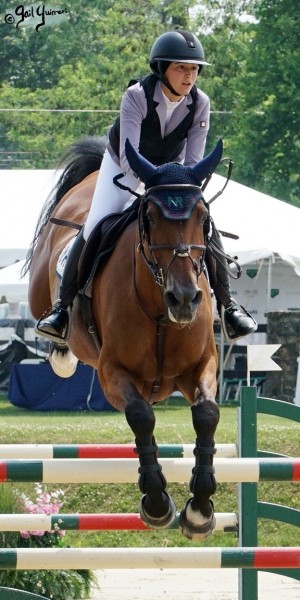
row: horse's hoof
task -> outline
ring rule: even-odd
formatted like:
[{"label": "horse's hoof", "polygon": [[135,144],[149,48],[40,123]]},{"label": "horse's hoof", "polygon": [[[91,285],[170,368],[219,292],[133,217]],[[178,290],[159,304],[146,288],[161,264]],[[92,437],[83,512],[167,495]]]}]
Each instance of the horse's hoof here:
[{"label": "horse's hoof", "polygon": [[169,507],[168,511],[165,516],[159,517],[152,517],[145,512],[144,506],[146,495],[143,496],[141,501],[140,508],[140,514],[142,522],[153,529],[165,529],[171,526],[174,521],[176,517],[176,507],[174,502],[167,492],[163,493],[168,497],[169,503]]},{"label": "horse's hoof", "polygon": [[188,521],[186,511],[188,506],[192,499],[191,497],[186,504],[185,508],[181,511],[180,516],[179,525],[183,534],[189,539],[194,540],[202,540],[206,538],[212,534],[214,530],[216,525],[216,521],[214,513],[214,506],[212,501],[210,500],[212,511],[211,515],[206,522],[200,525]]}]

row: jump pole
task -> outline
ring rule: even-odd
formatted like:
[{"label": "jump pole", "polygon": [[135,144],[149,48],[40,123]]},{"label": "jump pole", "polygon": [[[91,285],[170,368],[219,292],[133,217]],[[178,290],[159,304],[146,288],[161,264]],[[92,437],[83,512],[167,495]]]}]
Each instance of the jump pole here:
[{"label": "jump pole", "polygon": [[[112,513],[104,514],[89,514],[85,513],[65,514],[58,513],[49,515],[45,514],[0,514],[0,531],[47,531],[70,530],[79,530],[114,531],[118,530],[137,531],[153,531],[153,529],[144,524],[139,514],[135,513],[121,514]],[[216,530],[230,532],[237,531],[238,521],[236,513],[215,513],[216,523]],[[177,513],[175,520],[168,529],[179,529],[179,523],[180,513]]]},{"label": "jump pole", "polygon": [[[69,444],[65,445],[59,444],[0,444],[0,459],[48,459],[55,458],[59,459],[66,458],[121,458],[138,458],[134,450],[135,446],[132,444]],[[195,447],[194,444],[162,444],[158,446],[158,458],[194,458],[193,452]],[[233,458],[238,456],[236,444],[216,444],[215,448],[217,457],[228,458]]]},{"label": "jump pole", "polygon": [[[136,483],[138,461],[131,459],[73,459],[63,459],[25,460],[18,459],[12,460],[0,461],[0,482],[23,482],[62,483]],[[247,482],[256,482],[264,480],[273,481],[300,481],[300,458],[242,458],[226,459],[218,458],[214,463],[217,482],[230,482],[234,483]],[[160,463],[168,483],[189,483],[191,475],[194,459],[161,459]]]},{"label": "jump pole", "polygon": [[45,569],[49,570],[68,569],[151,569],[156,568],[160,569],[223,568],[271,569],[278,567],[290,569],[299,568],[300,564],[300,547],[256,548],[197,548],[193,547],[175,548],[142,548],[40,548],[0,549],[0,569],[17,570],[34,570]]}]

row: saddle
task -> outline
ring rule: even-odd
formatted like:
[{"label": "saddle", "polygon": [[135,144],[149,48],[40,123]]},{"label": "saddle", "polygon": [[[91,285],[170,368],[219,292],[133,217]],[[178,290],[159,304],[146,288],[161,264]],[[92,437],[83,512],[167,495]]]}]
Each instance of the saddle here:
[{"label": "saddle", "polygon": [[100,221],[91,234],[86,243],[79,261],[78,270],[78,286],[79,292],[88,298],[91,298],[91,291],[93,278],[100,267],[104,265],[112,253],[120,236],[129,225],[131,223],[137,219],[138,215],[140,201],[138,197],[132,205],[120,213],[112,213]]},{"label": "saddle", "polygon": [[[122,232],[134,221],[138,218],[140,200],[138,197],[132,204],[132,205],[120,213],[112,213],[100,221],[91,234],[85,245],[80,258],[78,266],[78,272],[77,285],[79,294],[81,298],[82,314],[82,321],[97,351],[101,349],[101,340],[95,324],[91,306],[92,292],[92,285],[93,279],[96,273],[105,263],[111,255]],[[83,226],[76,223],[53,217],[49,219],[53,224],[71,227],[80,231]],[[67,247],[62,252],[61,259],[61,265],[66,259]],[[60,278],[62,274],[57,268],[57,274]]]}]

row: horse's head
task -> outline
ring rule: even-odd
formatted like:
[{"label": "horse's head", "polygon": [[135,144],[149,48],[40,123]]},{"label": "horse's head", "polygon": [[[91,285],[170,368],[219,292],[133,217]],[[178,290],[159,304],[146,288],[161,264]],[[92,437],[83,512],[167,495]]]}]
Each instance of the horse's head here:
[{"label": "horse's head", "polygon": [[[145,184],[145,193],[141,200],[139,223],[140,232],[139,249],[157,282],[164,289],[164,298],[170,319],[177,322],[186,323],[193,320],[202,298],[202,291],[199,287],[199,278],[203,270],[205,251],[205,235],[204,226],[208,217],[208,208],[204,201],[200,185],[214,170],[220,161],[222,154],[222,141],[220,140],[212,152],[192,168],[175,163],[169,163],[156,167],[138,153],[127,139],[126,146],[126,155],[131,168]],[[186,257],[190,260],[181,260]]]}]

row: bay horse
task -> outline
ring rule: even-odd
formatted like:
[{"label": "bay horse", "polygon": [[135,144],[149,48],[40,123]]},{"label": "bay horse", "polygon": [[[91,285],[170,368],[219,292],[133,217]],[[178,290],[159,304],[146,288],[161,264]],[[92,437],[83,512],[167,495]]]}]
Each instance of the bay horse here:
[{"label": "bay horse", "polygon": [[[145,185],[145,193],[140,197],[138,217],[123,231],[106,263],[96,270],[92,282],[91,305],[94,327],[87,327],[85,318],[86,302],[83,291],[77,295],[72,307],[72,324],[68,342],[54,348],[51,364],[58,373],[60,360],[65,365],[73,357],[73,367],[63,376],[73,374],[78,359],[96,369],[104,395],[112,406],[123,412],[134,435],[139,463],[139,487],[142,494],[140,508],[141,519],[150,527],[160,529],[169,527],[176,515],[176,508],[173,500],[166,490],[167,483],[157,459],[157,447],[154,435],[155,417],[152,405],[179,391],[191,406],[192,421],[196,436],[194,453],[195,461],[189,486],[191,494],[179,517],[182,533],[190,539],[204,539],[216,528],[212,498],[216,488],[213,464],[215,431],[219,420],[219,409],[215,400],[217,359],[213,328],[213,313],[210,288],[205,271],[205,226],[208,216],[208,207],[203,198],[201,184],[215,169],[222,157],[222,140],[218,142],[213,151],[192,167],[171,163],[156,167],[139,154],[127,140],[126,153],[131,169]],[[70,150],[67,162],[52,197],[42,211],[25,265],[29,271],[29,304],[33,316],[38,320],[57,297],[59,281],[56,270],[59,255],[74,235],[74,228],[66,226],[70,222],[82,225],[86,220],[104,150],[102,139],[94,137],[76,143]],[[57,226],[61,219],[65,226]]]}]

